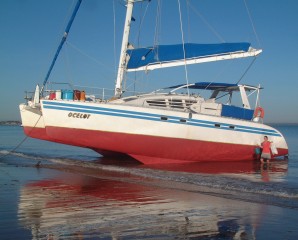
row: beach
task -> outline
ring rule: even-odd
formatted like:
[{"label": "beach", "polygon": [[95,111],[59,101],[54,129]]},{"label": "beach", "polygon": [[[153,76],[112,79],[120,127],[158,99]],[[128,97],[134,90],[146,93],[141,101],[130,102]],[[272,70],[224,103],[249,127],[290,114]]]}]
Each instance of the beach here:
[{"label": "beach", "polygon": [[1,239],[296,239],[298,235],[297,225],[298,215],[298,175],[297,126],[282,126],[278,126],[288,141],[290,152],[289,160],[278,159],[265,166],[257,162],[247,161],[240,163],[235,162],[161,165],[145,166],[131,160],[101,158],[97,153],[84,149],[50,143],[29,138],[19,147],[11,152],[25,137],[20,126],[0,126],[1,155],[0,168],[0,231]]}]

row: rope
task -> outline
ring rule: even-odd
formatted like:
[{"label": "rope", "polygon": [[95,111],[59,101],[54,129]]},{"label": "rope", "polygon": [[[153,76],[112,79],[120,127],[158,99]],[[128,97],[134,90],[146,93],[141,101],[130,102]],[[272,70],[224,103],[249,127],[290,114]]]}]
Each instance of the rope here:
[{"label": "rope", "polygon": [[27,140],[29,136],[27,136],[34,130],[34,129],[38,123],[42,116],[41,114],[40,116],[35,124],[28,134],[28,135],[27,134],[25,137],[17,146],[7,153],[1,156],[0,159],[0,160],[9,155],[10,155],[17,149]]},{"label": "rope", "polygon": [[185,77],[186,77],[187,89],[188,96],[190,95],[189,90],[188,84],[189,86],[188,76],[187,65],[186,60],[185,45],[184,36],[182,22],[182,18],[181,9],[180,0],[178,0],[179,12],[180,22],[180,26],[182,41],[183,49],[184,59]]},{"label": "rope", "polygon": [[[10,155],[24,143],[28,138],[28,136],[31,132],[36,126],[40,119],[42,115],[40,115],[40,116],[35,124],[31,130],[28,135],[25,136],[25,137],[17,146],[7,153],[2,155],[0,158],[0,160],[4,159],[6,156]],[[0,171],[4,173],[8,176],[12,178],[15,178],[15,176],[12,176],[9,172],[4,170],[0,168]],[[36,166],[39,167],[41,161],[39,161]]]}]

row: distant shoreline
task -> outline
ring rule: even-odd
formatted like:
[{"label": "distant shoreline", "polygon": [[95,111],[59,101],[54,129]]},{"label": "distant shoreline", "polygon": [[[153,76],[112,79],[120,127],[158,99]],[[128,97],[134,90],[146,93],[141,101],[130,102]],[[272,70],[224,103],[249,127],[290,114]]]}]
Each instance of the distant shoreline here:
[{"label": "distant shoreline", "polygon": [[273,126],[278,126],[276,125],[283,126],[298,126],[298,123],[265,123],[266,125]]},{"label": "distant shoreline", "polygon": [[0,126],[21,126],[21,122],[19,121],[0,121]]}]

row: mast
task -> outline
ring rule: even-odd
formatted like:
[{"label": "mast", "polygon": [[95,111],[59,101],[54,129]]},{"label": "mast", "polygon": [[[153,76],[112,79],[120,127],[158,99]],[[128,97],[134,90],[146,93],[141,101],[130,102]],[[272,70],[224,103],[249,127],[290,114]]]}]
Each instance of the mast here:
[{"label": "mast", "polygon": [[120,97],[120,96],[122,92],[122,82],[124,77],[124,73],[126,69],[126,51],[128,46],[128,42],[130,30],[130,26],[132,17],[133,5],[135,0],[127,0],[127,6],[126,17],[124,26],[124,30],[122,42],[120,57],[119,63],[118,70],[117,78],[115,86],[115,96]]}]

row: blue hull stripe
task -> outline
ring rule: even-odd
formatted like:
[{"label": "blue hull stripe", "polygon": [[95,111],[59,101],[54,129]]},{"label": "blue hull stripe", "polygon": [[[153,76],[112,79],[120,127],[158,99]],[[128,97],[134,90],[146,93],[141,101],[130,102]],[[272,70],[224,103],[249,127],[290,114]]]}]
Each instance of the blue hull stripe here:
[{"label": "blue hull stripe", "polygon": [[[51,101],[43,101],[43,108],[50,109],[66,111],[72,111],[84,113],[105,115],[119,117],[131,118],[138,119],[154,121],[161,121],[169,123],[188,125],[195,126],[210,128],[214,128],[224,130],[243,132],[259,134],[273,136],[281,136],[277,131],[268,129],[261,128],[257,128],[246,126],[240,125],[236,125],[224,123],[192,119],[186,119],[181,117],[173,116],[168,116],[157,114],[148,113],[131,111],[115,109],[106,108],[73,104],[63,103]],[[161,120],[161,116],[167,117],[167,120]],[[181,122],[180,119],[185,119],[187,122]],[[220,127],[215,125],[220,125]],[[230,127],[233,126],[233,128]]]}]

